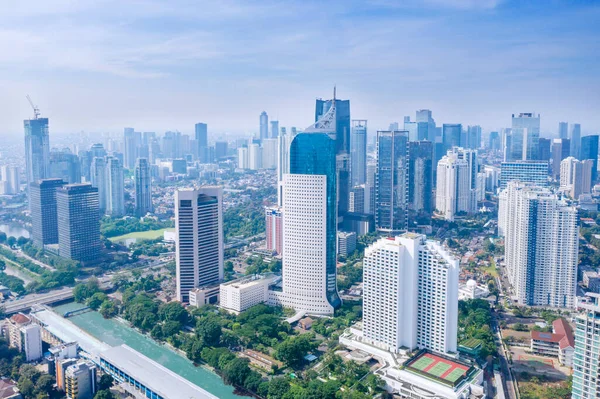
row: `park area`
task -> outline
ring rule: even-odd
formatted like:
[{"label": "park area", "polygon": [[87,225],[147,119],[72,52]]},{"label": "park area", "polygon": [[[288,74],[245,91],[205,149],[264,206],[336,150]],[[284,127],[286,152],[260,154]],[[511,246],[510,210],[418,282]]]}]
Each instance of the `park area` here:
[{"label": "park area", "polygon": [[159,238],[163,236],[165,231],[173,230],[174,229],[164,228],[162,229],[146,231],[134,232],[110,238],[110,241],[123,243],[129,240],[153,240]]},{"label": "park area", "polygon": [[445,382],[450,385],[454,385],[458,380],[468,372],[469,366],[438,356],[429,353],[425,353],[418,356],[408,363],[407,368],[418,371],[420,374],[429,375]]}]

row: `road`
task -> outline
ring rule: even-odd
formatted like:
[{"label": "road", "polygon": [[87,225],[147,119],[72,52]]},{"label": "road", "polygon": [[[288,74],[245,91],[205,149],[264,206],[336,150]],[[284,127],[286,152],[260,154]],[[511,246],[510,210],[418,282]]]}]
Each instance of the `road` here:
[{"label": "road", "polygon": [[29,260],[33,263],[48,270],[53,271],[57,270],[53,267],[37,260],[24,253],[22,250],[17,250],[12,252],[18,257],[24,258]]},{"label": "road", "polygon": [[502,376],[503,388],[509,399],[518,399],[516,391],[515,382],[509,368],[508,359],[507,361],[508,355],[507,350],[502,340],[501,332],[497,322],[496,316],[496,312],[494,310],[492,313],[492,324],[493,330],[495,334],[495,341],[498,353],[498,357],[500,362]]}]

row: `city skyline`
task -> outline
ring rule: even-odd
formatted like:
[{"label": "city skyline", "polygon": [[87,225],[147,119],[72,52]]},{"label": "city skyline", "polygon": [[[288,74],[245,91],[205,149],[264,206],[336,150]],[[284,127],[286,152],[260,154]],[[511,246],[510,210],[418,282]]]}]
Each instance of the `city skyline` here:
[{"label": "city skyline", "polygon": [[[510,126],[510,114],[522,112],[541,113],[541,134],[558,134],[558,122],[581,123],[582,135],[600,131],[600,119],[593,110],[598,107],[598,94],[593,91],[600,79],[593,67],[599,44],[586,38],[595,35],[600,6],[591,3],[539,2],[518,3],[510,1],[431,0],[419,5],[411,1],[398,5],[386,1],[333,3],[293,2],[284,6],[273,2],[250,5],[233,0],[218,6],[205,5],[201,11],[182,0],[166,4],[143,0],[134,5],[100,0],[77,4],[65,0],[53,5],[10,4],[0,18],[6,40],[0,43],[4,79],[0,80],[5,95],[0,101],[0,136],[20,133],[22,120],[33,114],[24,96],[30,94],[44,117],[51,118],[51,133],[120,131],[125,126],[135,126],[144,132],[177,129],[190,133],[197,121],[207,122],[213,132],[259,132],[258,115],[264,110],[282,126],[301,126],[314,113],[311,104],[316,96],[328,98],[329,87],[337,83],[340,97],[353,100],[352,117],[368,119],[372,129],[381,129],[422,107],[433,110],[437,122],[480,126],[487,130]],[[298,32],[289,30],[289,26],[300,21],[308,25]],[[564,20],[576,20],[577,24],[565,24]],[[314,57],[315,50],[327,56]],[[382,64],[372,59],[387,59]]]}]

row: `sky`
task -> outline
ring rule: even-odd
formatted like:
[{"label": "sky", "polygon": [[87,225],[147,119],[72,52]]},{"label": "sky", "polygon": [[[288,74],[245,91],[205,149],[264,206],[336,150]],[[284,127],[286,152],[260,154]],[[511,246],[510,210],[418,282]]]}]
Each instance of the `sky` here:
[{"label": "sky", "polygon": [[368,120],[369,130],[383,129],[422,108],[431,109],[437,124],[448,123],[478,124],[489,130],[510,126],[512,113],[531,112],[541,113],[542,134],[556,134],[559,120],[582,124],[583,134],[600,133],[600,1],[416,0],[334,0],[330,1],[252,0],[84,0],[0,0],[0,136],[23,134],[23,120],[33,115],[25,96],[29,94],[44,116],[50,118],[50,134],[79,132],[121,132],[126,125],[141,131],[177,130],[190,134],[196,122],[208,122],[210,132],[257,133],[260,113],[264,110],[282,126],[308,127],[314,120],[315,97],[330,98],[335,84],[339,98],[351,100],[351,118]]}]

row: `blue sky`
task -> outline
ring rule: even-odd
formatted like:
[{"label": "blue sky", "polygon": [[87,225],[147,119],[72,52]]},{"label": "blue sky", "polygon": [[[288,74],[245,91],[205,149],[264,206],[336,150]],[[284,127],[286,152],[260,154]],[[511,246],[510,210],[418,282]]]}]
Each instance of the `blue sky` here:
[{"label": "blue sky", "polygon": [[24,95],[30,94],[45,116],[51,118],[51,132],[116,132],[129,125],[143,131],[175,129],[191,133],[194,122],[205,121],[212,132],[257,132],[259,113],[264,110],[284,126],[308,127],[314,114],[314,98],[331,96],[332,86],[337,83],[339,98],[350,98],[352,118],[369,120],[370,130],[384,128],[421,108],[431,108],[438,123],[479,124],[488,129],[510,126],[510,113],[541,112],[543,132],[555,134],[559,120],[581,123],[584,133],[600,133],[600,3],[591,1],[413,0],[276,1],[222,0],[217,1],[167,0],[39,0],[3,1],[0,23],[0,134],[22,133],[22,120],[32,114]]}]

